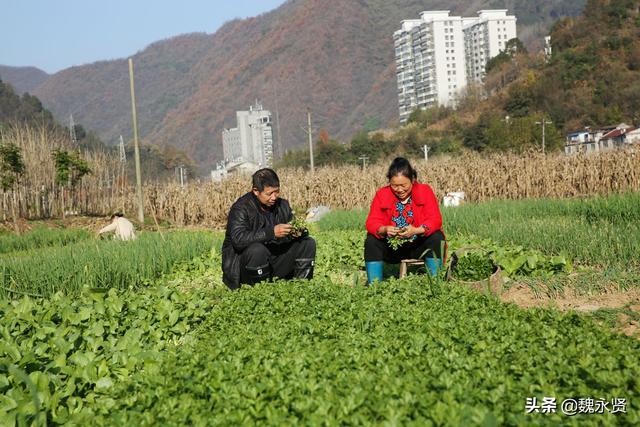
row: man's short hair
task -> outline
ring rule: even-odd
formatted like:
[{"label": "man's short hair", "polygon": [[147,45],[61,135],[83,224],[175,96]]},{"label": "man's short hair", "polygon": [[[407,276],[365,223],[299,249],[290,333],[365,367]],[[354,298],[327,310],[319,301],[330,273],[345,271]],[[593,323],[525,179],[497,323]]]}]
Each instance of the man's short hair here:
[{"label": "man's short hair", "polygon": [[263,168],[255,172],[252,177],[252,184],[253,188],[259,191],[263,191],[265,187],[280,187],[279,179],[276,173],[271,169],[267,168]]}]

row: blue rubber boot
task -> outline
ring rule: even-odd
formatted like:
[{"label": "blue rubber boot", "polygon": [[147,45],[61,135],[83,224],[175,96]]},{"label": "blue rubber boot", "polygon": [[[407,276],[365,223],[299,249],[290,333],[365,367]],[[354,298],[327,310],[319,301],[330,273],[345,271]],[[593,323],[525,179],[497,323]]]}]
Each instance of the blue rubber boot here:
[{"label": "blue rubber boot", "polygon": [[427,271],[430,275],[430,276],[434,277],[438,275],[442,268],[442,260],[443,259],[426,257],[425,260],[425,266]]},{"label": "blue rubber boot", "polygon": [[367,280],[368,284],[370,284],[377,280],[377,281],[381,282],[383,279],[383,273],[384,261],[373,261],[371,262],[367,262],[365,263],[367,275]]}]

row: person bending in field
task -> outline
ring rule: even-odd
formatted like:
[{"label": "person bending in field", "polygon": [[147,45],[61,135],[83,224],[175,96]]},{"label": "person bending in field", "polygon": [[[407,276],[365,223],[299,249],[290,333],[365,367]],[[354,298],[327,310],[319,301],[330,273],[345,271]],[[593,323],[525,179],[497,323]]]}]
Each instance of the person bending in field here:
[{"label": "person bending in field", "polygon": [[442,230],[442,218],[437,200],[430,186],[417,181],[417,173],[406,158],[397,157],[390,165],[387,175],[390,184],[378,190],[371,205],[366,222],[367,236],[365,242],[364,253],[368,283],[382,281],[384,262],[398,263],[403,259],[415,259],[424,258],[426,269],[433,276],[441,269],[445,240]]},{"label": "person bending in field", "polygon": [[100,236],[106,233],[114,232],[114,239],[119,240],[127,241],[136,239],[135,230],[134,226],[128,219],[124,218],[123,214],[118,212],[111,216],[111,223],[98,231],[97,235]]},{"label": "person bending in field", "polygon": [[293,214],[288,202],[280,197],[280,183],[277,174],[271,169],[266,168],[256,171],[252,177],[252,190],[241,197],[233,204],[230,210],[222,250],[223,281],[231,289],[238,289],[242,283],[250,285],[273,278],[291,278],[312,279],[316,252],[316,243],[307,233],[295,239],[291,235],[293,228],[288,222],[292,220]]}]

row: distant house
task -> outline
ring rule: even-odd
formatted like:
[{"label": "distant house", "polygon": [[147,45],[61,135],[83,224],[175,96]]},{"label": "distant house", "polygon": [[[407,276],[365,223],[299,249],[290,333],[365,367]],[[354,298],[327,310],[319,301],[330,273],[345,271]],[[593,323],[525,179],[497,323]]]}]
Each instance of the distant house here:
[{"label": "distant house", "polygon": [[226,166],[227,173],[230,175],[238,174],[243,175],[250,175],[256,172],[261,166],[256,164],[252,162],[244,161],[239,162],[235,162],[229,163]]},{"label": "distant house", "polygon": [[579,153],[587,153],[621,148],[640,141],[640,130],[624,123],[616,125],[605,126],[597,129],[592,129],[588,127],[583,130],[575,131],[567,134],[565,145],[565,154],[569,155]]},{"label": "distant house", "polygon": [[601,137],[599,142],[602,149],[609,149],[618,148],[622,147],[625,143],[627,130],[636,130],[633,128],[619,128],[611,131],[605,134]]},{"label": "distant house", "polygon": [[640,142],[640,128],[634,128],[636,129],[627,130],[625,137],[625,142],[628,144],[639,144]]},{"label": "distant house", "polygon": [[211,171],[211,176],[212,182],[217,183],[218,183],[224,180],[228,176],[228,172],[226,168],[219,168]]}]

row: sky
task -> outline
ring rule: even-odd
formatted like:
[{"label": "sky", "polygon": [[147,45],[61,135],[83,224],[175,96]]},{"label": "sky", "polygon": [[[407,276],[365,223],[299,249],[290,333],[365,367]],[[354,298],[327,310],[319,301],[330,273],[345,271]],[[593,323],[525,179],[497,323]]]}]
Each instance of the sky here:
[{"label": "sky", "polygon": [[129,57],[154,42],[174,36],[194,32],[213,33],[224,23],[235,18],[244,18],[258,15],[271,10],[284,3],[284,0],[110,0],[0,0],[0,65],[21,66],[35,66],[51,74],[69,67],[98,61]]}]

